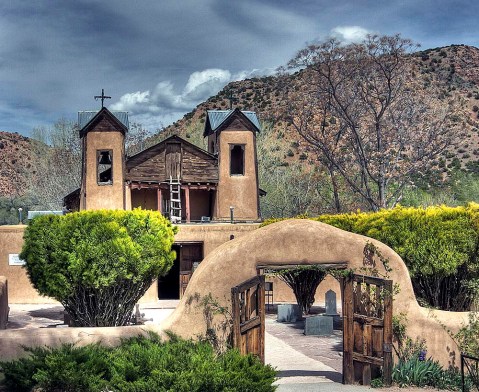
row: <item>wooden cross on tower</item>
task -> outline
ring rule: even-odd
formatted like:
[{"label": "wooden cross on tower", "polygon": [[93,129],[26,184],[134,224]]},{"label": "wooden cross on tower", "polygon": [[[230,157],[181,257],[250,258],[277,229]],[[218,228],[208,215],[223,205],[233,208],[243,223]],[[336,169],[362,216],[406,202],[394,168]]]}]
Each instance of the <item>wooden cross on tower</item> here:
[{"label": "wooden cross on tower", "polygon": [[101,96],[94,96],[95,100],[101,99],[102,109],[104,106],[104,100],[107,99],[111,99],[111,96],[105,96],[104,93],[104,89],[102,89],[102,91]]},{"label": "wooden cross on tower", "polygon": [[233,96],[233,93],[230,89],[229,93],[226,98],[231,102],[229,102],[230,104],[230,110],[232,109],[233,105],[233,103],[238,101],[238,98],[237,98]]}]

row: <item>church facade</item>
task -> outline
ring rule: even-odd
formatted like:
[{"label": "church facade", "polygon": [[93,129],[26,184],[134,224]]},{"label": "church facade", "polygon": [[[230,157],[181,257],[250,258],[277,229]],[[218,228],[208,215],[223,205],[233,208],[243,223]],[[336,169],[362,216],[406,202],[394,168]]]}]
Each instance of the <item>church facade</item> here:
[{"label": "church facade", "polygon": [[158,211],[173,223],[181,225],[173,247],[178,256],[168,275],[159,278],[153,296],[157,294],[160,299],[180,298],[185,289],[196,267],[211,250],[225,242],[256,228],[261,219],[259,201],[261,191],[259,187],[256,142],[256,135],[261,129],[255,112],[235,110],[215,110],[207,112],[203,136],[207,139],[207,150],[203,150],[178,136],[172,136],[130,157],[125,155],[125,137],[128,131],[128,118],[126,112],[110,112],[106,107],[97,112],[79,112],[79,123],[82,152],[82,178],[80,188],[64,197],[65,208],[71,211],[105,209],[122,209],[127,210],[139,208]]},{"label": "church facade", "polygon": [[81,187],[64,198],[64,205],[69,210],[114,209],[130,210],[137,207],[159,211],[174,223],[241,221],[246,222],[256,222],[260,220],[258,172],[256,149],[256,134],[261,129],[255,112],[247,112],[236,109],[228,111],[207,111],[204,133],[208,143],[208,151],[204,150],[177,136],[172,136],[130,158],[125,156],[125,136],[128,130],[128,119],[126,113],[113,113],[103,107],[98,113],[79,112],[79,121],[82,150],[82,174]]}]

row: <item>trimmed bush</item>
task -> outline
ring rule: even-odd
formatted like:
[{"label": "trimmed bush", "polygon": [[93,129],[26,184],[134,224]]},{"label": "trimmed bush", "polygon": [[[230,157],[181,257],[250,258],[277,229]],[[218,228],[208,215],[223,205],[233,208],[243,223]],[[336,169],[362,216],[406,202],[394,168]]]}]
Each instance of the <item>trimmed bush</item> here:
[{"label": "trimmed bush", "polygon": [[176,254],[170,250],[174,240],[175,230],[169,221],[156,212],[138,210],[131,211],[86,211],[59,216],[53,215],[40,216],[32,220],[25,232],[23,249],[20,255],[26,262],[25,268],[34,287],[43,295],[53,297],[61,303],[69,314],[75,326],[118,326],[128,324],[134,306],[158,276],[163,275],[171,268]]},{"label": "trimmed bush", "polygon": [[237,350],[230,350],[221,355],[216,355],[212,347],[206,343],[197,343],[170,336],[170,341],[164,342],[152,333],[148,338],[139,337],[123,340],[119,347],[108,348],[97,345],[78,347],[66,345],[56,349],[44,348],[30,350],[30,357],[1,364],[5,374],[5,384],[11,391],[29,391],[36,387],[46,392],[53,391],[129,391],[133,392],[168,391],[190,392],[199,391],[275,391],[273,384],[276,372],[268,365],[263,365],[257,358],[250,355],[242,357]]}]

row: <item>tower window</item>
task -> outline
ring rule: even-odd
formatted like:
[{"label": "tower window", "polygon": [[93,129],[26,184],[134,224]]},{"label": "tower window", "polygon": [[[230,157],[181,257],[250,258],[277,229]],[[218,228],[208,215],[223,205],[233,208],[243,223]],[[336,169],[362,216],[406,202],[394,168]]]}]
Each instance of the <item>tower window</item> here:
[{"label": "tower window", "polygon": [[112,163],[113,159],[112,154],[112,150],[97,150],[97,183],[100,185],[112,184],[113,180],[112,173]]},{"label": "tower window", "polygon": [[244,175],[244,145],[230,145],[230,175]]}]

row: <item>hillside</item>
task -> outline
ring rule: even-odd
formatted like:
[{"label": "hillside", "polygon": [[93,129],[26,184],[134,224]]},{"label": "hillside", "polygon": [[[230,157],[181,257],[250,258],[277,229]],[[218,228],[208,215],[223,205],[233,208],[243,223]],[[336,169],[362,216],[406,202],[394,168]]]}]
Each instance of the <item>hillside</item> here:
[{"label": "hillside", "polygon": [[39,144],[33,140],[16,133],[0,132],[0,197],[14,196],[23,195],[29,184],[29,179],[36,174],[35,162],[37,157]]},{"label": "hillside", "polygon": [[[230,83],[220,92],[199,105],[180,120],[167,127],[160,133],[154,136],[149,143],[153,143],[171,134],[178,134],[201,146],[202,140],[200,133],[204,125],[206,110],[217,109],[229,109],[230,102],[227,97],[231,94],[237,99],[233,105],[239,109],[256,111],[263,123],[272,127],[271,137],[279,140],[273,148],[277,150],[277,156],[285,162],[304,160],[308,153],[308,149],[294,130],[280,118],[284,108],[281,99],[283,86],[287,84],[290,91],[301,90],[298,73],[287,76],[287,81],[280,84],[279,78],[272,76],[244,80]],[[431,89],[442,101],[458,95],[463,98],[467,116],[464,120],[467,124],[467,139],[447,152],[445,159],[448,165],[457,166],[457,161],[452,162],[454,157],[459,158],[463,167],[473,168],[479,165],[474,164],[479,158],[479,48],[462,45],[451,46],[424,50],[414,53],[410,58],[411,65],[416,71],[417,79],[425,89]]]},{"label": "hillside", "polygon": [[[289,92],[302,92],[301,72],[309,72],[304,70],[287,76],[283,79],[276,76],[249,79],[230,83],[220,92],[199,105],[181,119],[150,138],[145,145],[149,146],[172,134],[177,134],[200,146],[205,147],[202,135],[207,109],[228,109],[230,105],[229,96],[233,95],[236,99],[233,106],[243,110],[252,110],[257,112],[265,130],[260,136],[258,149],[260,164],[267,158],[269,167],[285,167],[300,162],[302,166],[307,163],[314,165],[317,158],[291,126],[281,117],[285,109],[283,95],[286,88]],[[434,162],[438,171],[446,174],[455,169],[461,167],[473,172],[479,172],[479,48],[462,45],[453,45],[446,47],[423,50],[410,55],[409,60],[420,89],[428,90],[445,102],[453,97],[461,97],[463,104],[462,111],[458,115],[465,124],[466,136],[447,152],[444,157]],[[37,164],[42,148],[37,142],[17,134],[0,131],[0,196],[9,196],[22,195],[39,171]],[[263,171],[268,171],[268,166],[263,165]]]}]

